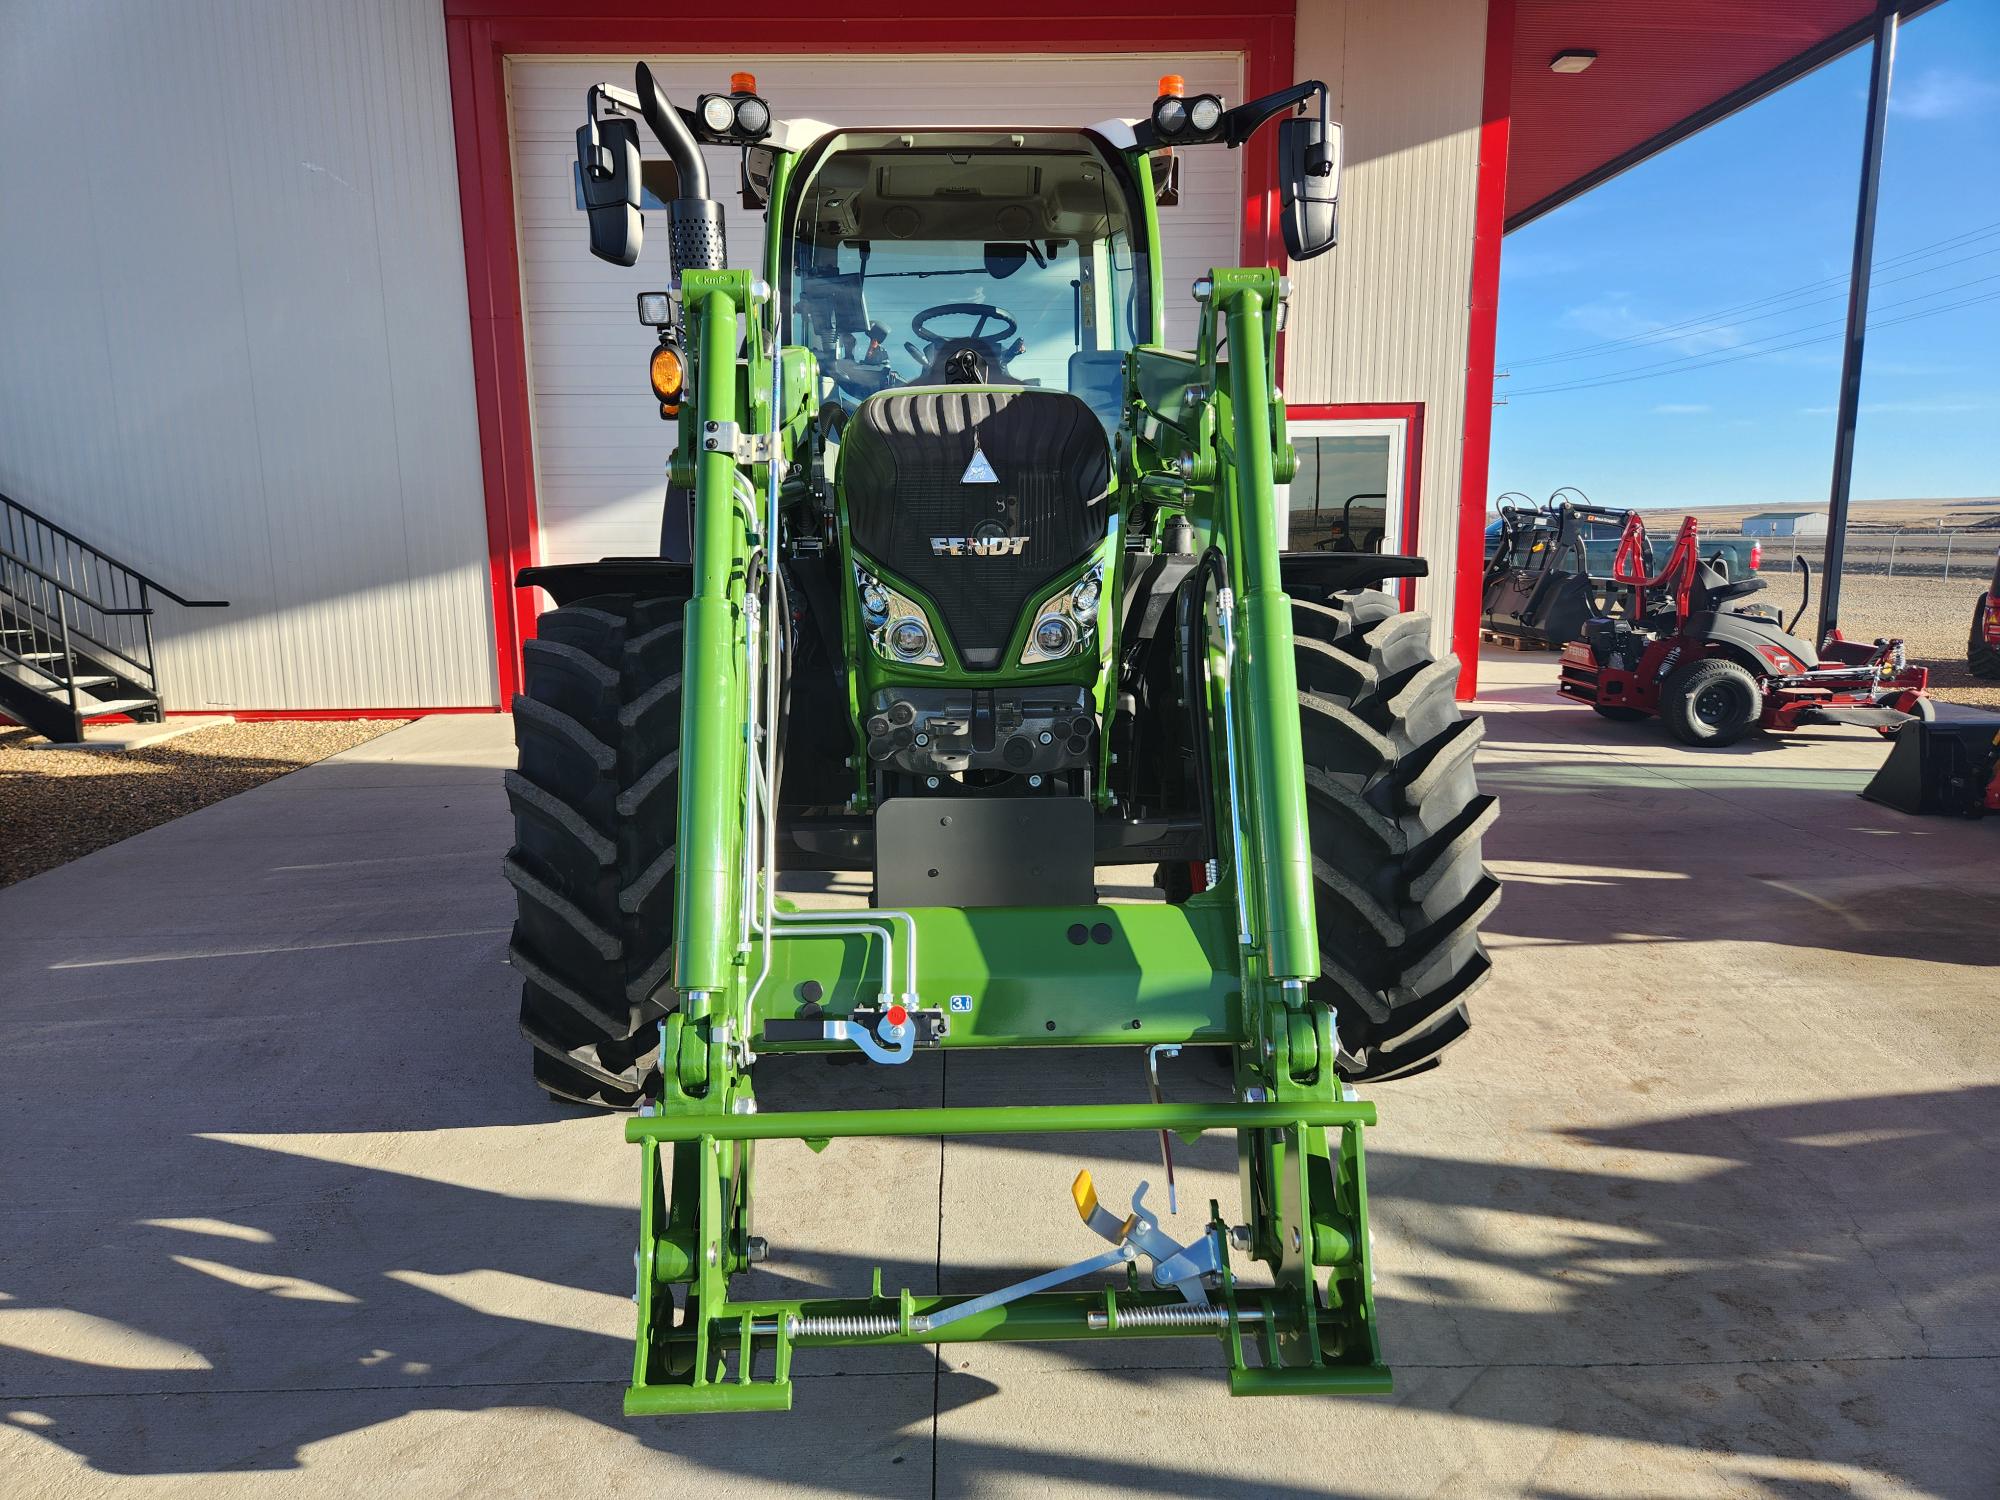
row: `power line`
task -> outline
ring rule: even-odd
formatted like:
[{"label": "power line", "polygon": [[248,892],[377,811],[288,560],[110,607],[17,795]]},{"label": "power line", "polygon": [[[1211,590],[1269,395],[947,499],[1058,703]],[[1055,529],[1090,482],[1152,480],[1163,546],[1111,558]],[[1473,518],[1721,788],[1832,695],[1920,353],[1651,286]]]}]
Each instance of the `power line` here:
[{"label": "power line", "polygon": [[[1617,337],[1523,359],[1500,362],[1509,369],[1573,359],[1704,331],[1706,326],[1782,302],[1833,289],[1843,296],[1848,279],[1843,273],[1697,315],[1641,333]],[[1873,263],[1872,272],[1888,270],[2000,234],[2000,222],[1965,231]],[[1900,280],[1946,268],[1942,264],[1895,279]],[[1975,254],[1994,253],[1989,249]]]},{"label": "power line", "polygon": [[[1758,345],[1823,328],[1844,326],[1844,318],[1836,317],[1769,333],[1740,345],[1722,349],[1710,350],[1612,371],[1605,375],[1578,377],[1561,385],[1585,385],[1647,371],[1675,372],[1674,367],[1703,368],[1705,362],[1718,357],[1742,353],[1754,353]],[[2000,279],[2000,272],[1935,289],[1893,302],[1878,304],[1876,311],[1905,306],[1969,287]],[[1540,392],[1560,387],[1529,387],[1530,392]]]},{"label": "power line", "polygon": [[[1846,300],[1846,288],[1836,290],[1748,316],[1676,332],[1656,330],[1646,335],[1635,335],[1625,342],[1631,348],[1651,347],[1697,337],[1707,333],[1724,332],[1744,324],[1799,311],[1819,303]],[[2000,253],[2000,244],[1968,255],[1891,277],[1872,277],[1872,285],[1877,287],[1893,285],[1939,272],[1946,269]],[[1552,355],[1516,362],[1509,370],[1543,364],[1606,356],[1622,351],[1604,348],[1595,354]]]},{"label": "power line", "polygon": [[[1845,336],[1841,330],[1767,348],[1736,351],[1721,357],[1690,357],[1703,359],[1702,363],[1688,365],[1680,369],[1656,369],[1585,380],[1580,380],[1549,386],[1510,390],[1507,397],[1568,392],[1683,374],[1747,360],[1761,358],[1799,348],[1835,340]],[[1915,321],[1973,305],[2000,300],[1999,290],[1941,306],[1888,319],[1871,319],[1866,326],[1868,331]],[[1911,298],[1904,301],[1917,301],[1923,298]],[[1978,280],[2000,279],[1991,277]],[[1845,322],[1838,319],[1829,322]]]}]

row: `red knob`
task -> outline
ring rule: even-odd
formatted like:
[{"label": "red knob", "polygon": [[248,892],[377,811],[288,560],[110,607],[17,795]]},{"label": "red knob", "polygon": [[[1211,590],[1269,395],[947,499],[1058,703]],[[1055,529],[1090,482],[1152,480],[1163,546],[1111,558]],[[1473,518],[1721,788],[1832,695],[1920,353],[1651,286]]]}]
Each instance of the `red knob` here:
[{"label": "red knob", "polygon": [[908,1013],[906,1008],[898,1003],[888,1008],[887,1019],[890,1025],[896,1027],[902,1026],[908,1020]]}]

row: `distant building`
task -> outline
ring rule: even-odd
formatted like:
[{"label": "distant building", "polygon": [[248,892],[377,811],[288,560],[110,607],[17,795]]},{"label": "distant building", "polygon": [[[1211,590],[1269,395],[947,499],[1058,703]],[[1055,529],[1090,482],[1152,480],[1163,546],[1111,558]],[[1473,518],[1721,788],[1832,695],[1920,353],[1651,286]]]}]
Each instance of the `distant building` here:
[{"label": "distant building", "polygon": [[1823,511],[1801,510],[1760,512],[1746,517],[1742,524],[1742,535],[1758,537],[1772,537],[1819,538],[1827,535],[1828,515]]}]

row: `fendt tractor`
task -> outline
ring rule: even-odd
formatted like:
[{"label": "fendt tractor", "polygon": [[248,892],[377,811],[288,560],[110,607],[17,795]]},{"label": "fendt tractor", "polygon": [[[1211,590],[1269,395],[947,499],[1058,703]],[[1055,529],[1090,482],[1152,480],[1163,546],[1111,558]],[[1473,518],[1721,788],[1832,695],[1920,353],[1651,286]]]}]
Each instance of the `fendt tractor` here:
[{"label": "fendt tractor", "polygon": [[[1333,246],[1339,133],[1316,81],[1233,107],[1167,79],[1147,118],[1080,128],[853,129],[777,120],[748,75],[679,109],[641,63],[632,88],[592,87],[577,146],[593,253],[629,267],[641,251],[641,120],[669,157],[667,291],[637,297],[662,416],[675,422],[659,555],[524,571],[554,602],[525,651],[508,874],[520,897],[512,949],[537,1081],[554,1096],[627,1111],[642,1170],[631,1414],[789,1408],[793,1357],[836,1346],[1183,1336],[1219,1340],[1236,1394],[1387,1391],[1373,1310],[1362,1131],[1376,1116],[1352,1085],[1425,1069],[1467,1028],[1466,996],[1489,970],[1477,929],[1499,896],[1479,852],[1496,807],[1473,782],[1478,725],[1455,705],[1456,664],[1433,659],[1429,624],[1372,586],[1426,571],[1416,558],[1279,548],[1275,490],[1295,469],[1273,372],[1287,283],[1273,268],[1217,269],[1196,280],[1197,348],[1165,349],[1157,200],[1186,151],[1237,148],[1275,119],[1283,238],[1295,261]],[[768,1253],[751,1224],[756,1141],[1106,1131],[1237,1133],[1242,1206],[1175,1229],[1140,1182],[1122,1208],[1076,1177],[1079,1261],[1014,1285],[931,1295],[873,1285],[830,1299],[732,1296],[732,1279]],[[1227,1099],[962,1108],[762,1109],[753,1087],[759,1057],[818,1052],[888,1069],[926,1052],[1119,1046],[1138,1075],[1174,1049],[1208,1048],[1234,1072]],[[754,269],[731,269],[701,145],[740,147],[746,203],[765,207],[769,231]],[[805,910],[779,892],[781,871],[870,871],[868,909]],[[1097,863],[1155,865],[1161,900],[1100,904]]]}]

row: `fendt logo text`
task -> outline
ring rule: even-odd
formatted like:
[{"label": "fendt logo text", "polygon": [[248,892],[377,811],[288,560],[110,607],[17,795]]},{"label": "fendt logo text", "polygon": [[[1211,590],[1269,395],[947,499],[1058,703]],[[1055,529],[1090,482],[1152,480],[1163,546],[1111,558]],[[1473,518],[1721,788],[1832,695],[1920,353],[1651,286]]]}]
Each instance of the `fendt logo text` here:
[{"label": "fendt logo text", "polygon": [[1015,556],[1023,553],[1030,540],[1028,536],[999,535],[971,537],[955,536],[932,536],[931,541],[933,555],[996,557]]}]

